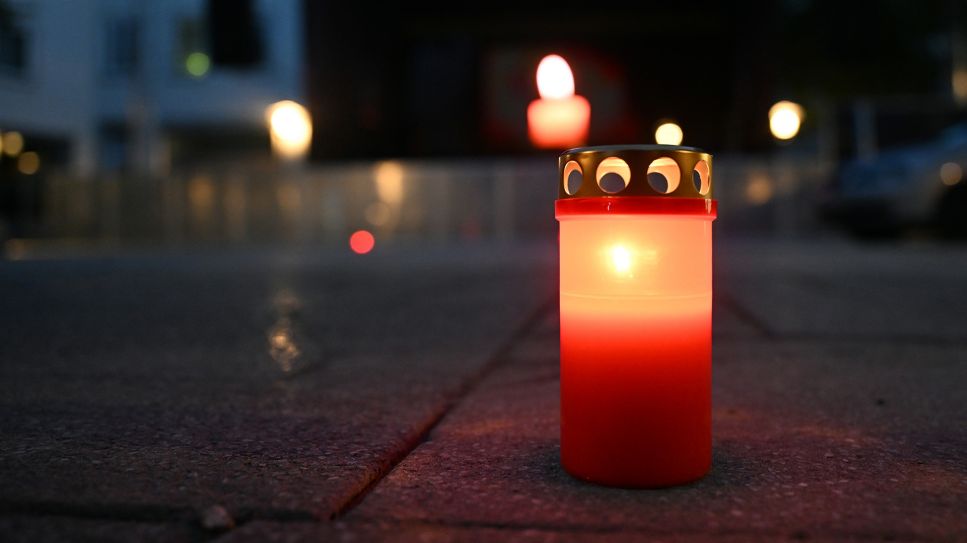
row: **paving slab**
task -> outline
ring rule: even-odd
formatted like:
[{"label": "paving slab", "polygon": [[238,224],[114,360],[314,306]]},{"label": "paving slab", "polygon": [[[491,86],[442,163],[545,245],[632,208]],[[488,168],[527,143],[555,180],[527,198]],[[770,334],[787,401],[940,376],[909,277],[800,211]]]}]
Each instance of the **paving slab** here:
[{"label": "paving slab", "polygon": [[84,541],[109,543],[135,541],[165,543],[191,543],[211,538],[212,534],[208,534],[197,525],[189,522],[150,522],[114,521],[97,518],[82,518],[39,515],[29,516],[0,517],[0,533],[6,543],[33,543],[37,541]]},{"label": "paving slab", "polygon": [[967,254],[961,246],[934,244],[881,245],[858,245],[841,242],[809,243],[774,243],[725,242],[716,247],[717,288],[728,293],[728,300],[761,328],[777,336],[815,337],[876,340],[890,338],[924,342],[953,341],[967,344],[967,327],[963,326],[963,315],[967,314]]},{"label": "paving slab", "polygon": [[585,484],[568,476],[559,465],[557,360],[553,335],[523,340],[504,365],[471,394],[345,519],[364,523],[388,519],[406,522],[559,532],[644,534],[658,538],[685,536],[712,539],[731,534],[741,538],[839,539],[946,539],[967,537],[967,518],[962,513],[967,503],[967,412],[962,393],[967,387],[964,352],[960,347],[856,342],[718,340],[714,356],[714,467],[709,476],[693,485],[663,490],[621,490]]},{"label": "paving slab", "polygon": [[[348,541],[584,541],[967,540],[967,401],[967,337],[964,333],[966,252],[962,247],[921,245],[859,247],[845,243],[725,242],[716,246],[714,350],[714,467],[709,476],[691,486],[639,491],[604,488],[572,480],[559,466],[557,325],[554,251],[546,247],[407,250],[356,258],[292,251],[154,256],[0,264],[0,507],[0,540],[91,540]],[[200,518],[217,503],[238,527],[223,533],[200,530]]]},{"label": "paving slab", "polygon": [[737,339],[744,338],[749,339],[756,338],[765,339],[771,334],[771,330],[764,329],[757,320],[756,316],[747,314],[747,310],[736,303],[730,294],[725,293],[723,289],[717,289],[713,295],[713,325],[712,329],[713,339]]},{"label": "paving slab", "polygon": [[411,447],[503,345],[554,294],[554,282],[533,272],[535,251],[402,252],[352,259],[325,254],[200,255],[0,264],[1,327],[0,358],[0,508],[81,511],[95,503],[107,512],[138,506],[187,507],[200,510],[217,503],[237,515],[259,518],[324,518],[335,513]]},{"label": "paving slab", "polygon": [[[637,543],[694,543],[712,540],[721,543],[745,543],[772,542],[786,540],[785,534],[687,533],[657,535],[652,532],[638,532],[631,530],[576,530],[545,528],[521,528],[498,526],[465,526],[423,522],[339,522],[324,524],[298,523],[284,523],[257,521],[234,531],[218,541],[222,543],[325,541],[342,542],[392,541],[449,542],[475,542],[518,541],[526,543],[575,543],[580,542],[603,543],[618,541]],[[861,537],[841,536],[832,538],[801,535],[793,541],[806,539],[820,542],[869,541]]]}]

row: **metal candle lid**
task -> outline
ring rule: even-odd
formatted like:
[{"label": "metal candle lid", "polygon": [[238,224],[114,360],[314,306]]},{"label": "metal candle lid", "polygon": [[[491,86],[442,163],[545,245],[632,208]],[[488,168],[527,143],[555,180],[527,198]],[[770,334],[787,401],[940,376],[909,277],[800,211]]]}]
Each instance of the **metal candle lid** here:
[{"label": "metal candle lid", "polygon": [[570,149],[559,156],[559,198],[563,199],[640,196],[712,199],[712,156],[697,148],[666,145],[613,145]]}]

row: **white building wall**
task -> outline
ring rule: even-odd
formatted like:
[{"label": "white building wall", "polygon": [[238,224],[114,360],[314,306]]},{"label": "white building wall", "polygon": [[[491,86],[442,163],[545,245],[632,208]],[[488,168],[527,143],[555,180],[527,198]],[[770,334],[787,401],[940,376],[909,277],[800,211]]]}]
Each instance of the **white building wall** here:
[{"label": "white building wall", "polygon": [[[10,4],[29,14],[29,64],[24,78],[11,78],[0,73],[0,128],[33,131],[69,139],[71,146],[71,164],[77,173],[88,173],[96,167],[99,127],[106,123],[135,127],[140,158],[155,165],[164,154],[164,126],[265,126],[264,109],[275,100],[302,98],[303,33],[300,0],[257,0],[255,4],[263,40],[263,62],[258,68],[244,71],[227,70],[214,67],[201,79],[186,75],[178,55],[179,22],[184,19],[204,20],[205,0],[87,0],[15,0]],[[107,20],[132,15],[139,21],[139,70],[131,76],[110,75],[105,68]]]},{"label": "white building wall", "polygon": [[10,6],[24,15],[29,36],[26,68],[21,76],[0,72],[0,130],[10,129],[68,138],[72,143],[71,166],[80,173],[89,173],[94,167],[96,140],[96,82],[91,67],[95,60],[96,52],[91,30],[95,25],[95,14],[86,2],[74,2],[67,0],[33,0],[8,2]]},{"label": "white building wall", "polygon": [[[185,18],[202,19],[206,3],[202,0],[176,0],[135,3],[116,0],[102,0],[106,11],[133,7],[139,9],[143,21],[149,21],[143,27],[141,65],[145,69],[146,89],[163,123],[225,123],[234,122],[263,123],[264,107],[280,98],[298,99],[302,96],[301,65],[303,56],[300,2],[296,0],[261,0],[256,3],[262,29],[265,57],[261,69],[241,72],[214,67],[205,77],[195,79],[185,74],[176,55],[179,20]],[[125,104],[134,83],[115,80],[104,83],[99,99],[101,118],[121,120],[125,113]]]}]

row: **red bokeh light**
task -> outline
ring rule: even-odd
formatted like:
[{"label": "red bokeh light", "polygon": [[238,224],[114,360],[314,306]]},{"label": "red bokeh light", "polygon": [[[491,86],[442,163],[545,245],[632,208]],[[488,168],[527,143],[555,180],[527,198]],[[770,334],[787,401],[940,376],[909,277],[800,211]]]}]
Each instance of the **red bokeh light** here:
[{"label": "red bokeh light", "polygon": [[375,242],[375,238],[369,231],[363,230],[358,230],[351,235],[349,239],[350,248],[357,254],[365,254],[370,252],[374,248]]}]

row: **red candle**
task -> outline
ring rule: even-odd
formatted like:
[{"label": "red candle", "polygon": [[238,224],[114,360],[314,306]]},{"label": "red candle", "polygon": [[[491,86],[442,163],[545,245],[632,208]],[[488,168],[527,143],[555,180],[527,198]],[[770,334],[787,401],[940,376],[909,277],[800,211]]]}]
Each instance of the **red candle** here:
[{"label": "red candle", "polygon": [[540,98],[531,102],[527,111],[529,138],[536,147],[546,149],[562,149],[584,145],[587,140],[590,117],[590,103],[583,97],[575,94],[573,75],[565,59],[557,55],[550,55],[541,60],[537,70],[537,81]]},{"label": "red candle", "polygon": [[[709,471],[711,460],[711,223],[717,213],[709,194],[710,155],[681,147],[641,146],[574,150],[561,156],[562,188],[555,212],[560,223],[561,399],[561,447],[563,467],[577,478],[609,485],[633,487],[669,486],[695,480]],[[591,177],[585,172],[594,172],[599,183],[606,173],[621,175],[627,188],[617,190],[585,181],[578,190],[569,190],[568,179]],[[681,171],[689,173],[681,183]]]}]

